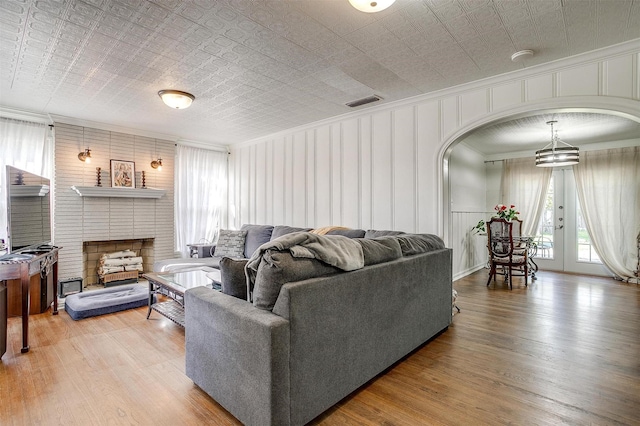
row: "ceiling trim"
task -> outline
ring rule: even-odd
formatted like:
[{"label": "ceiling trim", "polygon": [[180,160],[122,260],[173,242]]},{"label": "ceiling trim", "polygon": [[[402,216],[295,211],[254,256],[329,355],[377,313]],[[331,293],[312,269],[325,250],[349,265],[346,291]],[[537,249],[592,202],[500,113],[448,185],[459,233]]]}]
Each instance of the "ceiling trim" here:
[{"label": "ceiling trim", "polygon": [[229,153],[229,147],[224,145],[218,144],[214,144],[198,141],[189,140],[185,139],[177,139],[176,144],[188,146],[198,148]]},{"label": "ceiling trim", "polygon": [[14,108],[4,107],[0,106],[0,117],[9,118],[13,119],[39,123],[50,124],[54,122],[49,115],[19,110]]},{"label": "ceiling trim", "polygon": [[[462,92],[484,89],[496,84],[506,84],[515,81],[533,77],[551,72],[557,72],[577,66],[601,61],[618,56],[637,53],[640,46],[640,38],[580,54],[533,66],[529,68],[509,72],[423,94],[355,111],[313,122],[245,141],[231,144],[231,148],[240,148],[269,140],[276,139],[297,132],[301,132],[314,127],[321,127],[343,121],[420,103],[437,100],[451,96],[458,95]],[[524,104],[525,107],[532,104]]]},{"label": "ceiling trim", "polygon": [[176,142],[180,139],[177,136],[154,132],[133,128],[82,119],[53,114],[49,114],[53,121],[83,127],[95,128],[96,129],[108,131],[146,137]]}]

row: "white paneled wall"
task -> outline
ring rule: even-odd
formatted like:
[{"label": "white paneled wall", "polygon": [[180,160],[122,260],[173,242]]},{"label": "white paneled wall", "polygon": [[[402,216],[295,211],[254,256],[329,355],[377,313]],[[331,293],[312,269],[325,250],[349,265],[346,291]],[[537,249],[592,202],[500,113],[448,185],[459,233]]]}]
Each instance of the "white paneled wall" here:
[{"label": "white paneled wall", "polygon": [[[55,166],[54,243],[64,248],[60,251],[59,278],[81,277],[83,273],[83,241],[97,241],[154,238],[154,259],[159,260],[174,257],[174,168],[175,144],[170,141],[101,130],[62,123],[55,123]],[[144,170],[146,174],[146,186],[166,190],[166,194],[161,199],[79,197],[70,186],[94,186],[96,182],[96,167],[102,167],[102,186],[110,187],[109,171],[111,159],[134,161],[137,178],[136,185],[141,186],[140,172]],[[78,160],[77,155],[86,148],[91,148],[92,162],[87,164]],[[150,162],[159,156],[164,160],[162,172],[150,168]]]},{"label": "white paneled wall", "polygon": [[[447,148],[466,133],[483,124],[527,112],[565,108],[590,108],[620,112],[640,119],[639,43],[628,44],[536,67],[392,104],[369,108],[337,119],[310,125],[232,147],[230,165],[230,226],[239,227],[244,223],[267,223],[314,227],[338,225],[368,229],[389,229],[440,234],[454,251],[454,258],[459,258],[467,243],[452,234],[453,224],[449,203],[448,172],[443,165]],[[466,268],[465,263],[460,261],[456,268]]]},{"label": "white paneled wall", "polygon": [[484,157],[464,144],[458,144],[452,152],[449,160],[450,180],[451,223],[451,246],[456,248],[453,254],[453,268],[456,272],[454,279],[467,274],[485,266],[487,262],[487,237],[469,231],[481,220],[486,220],[492,215],[488,212],[486,194],[490,192],[486,177]]}]

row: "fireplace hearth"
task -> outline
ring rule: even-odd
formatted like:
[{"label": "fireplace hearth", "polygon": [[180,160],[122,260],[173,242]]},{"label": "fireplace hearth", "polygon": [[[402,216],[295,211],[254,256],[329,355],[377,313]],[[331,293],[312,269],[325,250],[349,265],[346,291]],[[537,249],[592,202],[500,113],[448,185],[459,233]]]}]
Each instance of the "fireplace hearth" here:
[{"label": "fireplace hearth", "polygon": [[83,243],[83,252],[84,272],[83,277],[85,286],[96,285],[103,285],[107,287],[135,282],[141,274],[147,271],[152,271],[154,259],[154,238],[141,239],[100,241],[87,241]]}]

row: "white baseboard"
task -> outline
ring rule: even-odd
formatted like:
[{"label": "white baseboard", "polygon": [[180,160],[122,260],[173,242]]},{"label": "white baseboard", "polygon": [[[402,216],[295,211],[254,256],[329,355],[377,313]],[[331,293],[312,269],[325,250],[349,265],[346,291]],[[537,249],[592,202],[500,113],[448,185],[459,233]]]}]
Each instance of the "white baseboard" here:
[{"label": "white baseboard", "polygon": [[471,274],[481,269],[485,268],[486,264],[481,264],[475,266],[459,272],[453,275],[453,281],[455,281]]}]

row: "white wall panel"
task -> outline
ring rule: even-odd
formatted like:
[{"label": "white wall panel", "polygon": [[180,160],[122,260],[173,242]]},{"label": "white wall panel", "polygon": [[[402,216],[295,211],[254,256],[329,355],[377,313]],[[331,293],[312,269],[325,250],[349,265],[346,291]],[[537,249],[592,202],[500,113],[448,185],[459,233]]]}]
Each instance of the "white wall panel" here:
[{"label": "white wall panel", "polygon": [[422,232],[437,233],[437,227],[432,226],[437,220],[437,209],[434,209],[433,199],[435,195],[428,189],[434,187],[434,181],[433,146],[442,138],[441,131],[442,127],[441,122],[441,104],[437,101],[432,101],[417,106],[417,112],[416,116],[417,124],[417,199],[418,208],[417,227],[416,232]]},{"label": "white wall panel", "polygon": [[273,215],[273,225],[286,224],[285,215],[286,206],[284,201],[285,187],[285,146],[284,139],[280,139],[274,142],[273,163],[273,206],[274,210]]},{"label": "white wall panel", "polygon": [[330,126],[324,126],[317,129],[315,135],[316,139],[315,144],[315,223],[309,223],[309,226],[314,226],[318,227],[331,225],[331,195],[332,181],[331,168],[332,162]]},{"label": "white wall panel", "polygon": [[294,165],[293,163],[294,159],[293,152],[293,136],[286,137],[284,142],[285,148],[285,161],[284,165],[285,169],[284,176],[285,187],[284,198],[285,206],[284,223],[293,225],[294,221],[293,214],[293,181],[294,177],[293,172]]},{"label": "white wall panel", "polygon": [[464,125],[487,113],[490,105],[489,98],[490,91],[484,88],[482,89],[473,91],[463,94],[460,98],[460,124]]},{"label": "white wall panel", "polygon": [[415,231],[416,213],[416,160],[415,107],[411,106],[399,109],[394,112],[393,135],[393,159],[394,165],[393,169],[394,175],[393,201],[392,205],[394,222],[392,228],[396,230]]},{"label": "white wall panel", "polygon": [[307,203],[306,199],[307,195],[306,186],[307,184],[306,179],[307,175],[306,164],[307,157],[306,148],[306,133],[302,132],[294,134],[292,148],[292,179],[291,183],[292,193],[292,219],[291,223],[295,226],[302,227],[306,226],[307,218],[307,214],[306,209]]},{"label": "white wall panel", "polygon": [[[604,62],[603,66],[605,74],[603,78],[604,89],[603,94],[608,96],[623,97],[633,92],[634,76],[633,57],[629,56],[621,56]],[[639,71],[636,69],[635,76],[637,80]]]},{"label": "white wall panel", "polygon": [[268,179],[266,173],[267,164],[266,151],[266,144],[256,146],[255,173],[256,173],[255,184],[255,222],[261,224],[267,223],[266,219],[267,213],[267,204],[266,200],[267,194],[267,181]]},{"label": "white wall panel", "polygon": [[372,168],[373,172],[372,177],[372,186],[374,189],[372,196],[372,227],[375,229],[391,229],[393,226],[393,196],[392,192],[394,184],[393,179],[393,151],[391,138],[392,134],[392,113],[387,111],[372,115]]},{"label": "white wall panel", "polygon": [[596,62],[579,67],[575,67],[558,72],[557,76],[558,82],[558,96],[573,96],[596,95],[599,93],[599,71],[598,73],[599,66]]},{"label": "white wall panel", "polygon": [[274,219],[274,156],[273,141],[268,141],[265,145],[264,161],[265,163],[265,174],[264,178],[265,182],[265,210],[264,223],[269,224],[275,224]]},{"label": "white wall panel", "polygon": [[360,192],[361,196],[360,201],[360,205],[361,229],[372,229],[372,224],[373,208],[372,204],[373,194],[373,182],[372,178],[373,174],[372,163],[372,121],[370,116],[365,116],[358,119],[360,135],[359,133],[360,169]]},{"label": "white wall panel", "polygon": [[359,122],[355,119],[342,122],[341,129],[342,150],[341,165],[342,163],[341,171],[342,187],[340,203],[342,207],[342,216],[339,224],[352,228],[361,228],[360,207],[360,192],[361,184],[360,180],[361,174],[360,167],[361,163],[360,159],[359,138]]},{"label": "white wall panel", "polygon": [[331,218],[330,225],[341,224],[342,220],[342,194],[343,188],[342,169],[343,167],[341,129],[341,125],[333,125],[331,128],[331,155],[332,159],[331,164]]},{"label": "white wall panel", "polygon": [[533,77],[525,80],[526,94],[526,101],[535,101],[553,98],[555,90],[554,88],[555,74],[546,74],[545,75]]},{"label": "white wall panel", "polygon": [[522,82],[518,80],[519,81],[512,82],[502,85],[497,86],[491,89],[491,110],[497,110],[503,109],[523,102],[523,97]]},{"label": "white wall panel", "polygon": [[456,129],[460,127],[459,102],[459,96],[453,96],[442,100],[439,113],[438,115],[441,121],[438,125],[440,130],[440,137],[446,137],[453,133]]},{"label": "white wall panel", "polygon": [[315,185],[316,181],[315,177],[316,169],[316,159],[315,155],[316,151],[315,135],[315,131],[308,131],[306,134],[305,150],[306,156],[306,169],[305,180],[306,202],[306,211],[305,224],[311,223],[315,223],[315,210],[316,190]]}]

